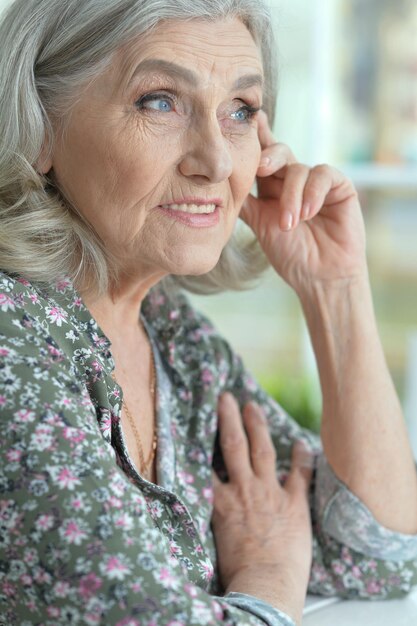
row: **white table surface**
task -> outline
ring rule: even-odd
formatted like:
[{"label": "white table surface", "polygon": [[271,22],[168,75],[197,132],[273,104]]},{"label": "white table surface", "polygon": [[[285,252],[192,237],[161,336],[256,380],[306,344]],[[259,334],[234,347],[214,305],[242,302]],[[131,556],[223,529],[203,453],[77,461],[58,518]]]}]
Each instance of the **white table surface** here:
[{"label": "white table surface", "polygon": [[302,626],[417,626],[417,588],[409,596],[400,600],[378,601],[347,601],[330,598],[322,598],[320,603],[310,605],[311,600],[307,600]]}]

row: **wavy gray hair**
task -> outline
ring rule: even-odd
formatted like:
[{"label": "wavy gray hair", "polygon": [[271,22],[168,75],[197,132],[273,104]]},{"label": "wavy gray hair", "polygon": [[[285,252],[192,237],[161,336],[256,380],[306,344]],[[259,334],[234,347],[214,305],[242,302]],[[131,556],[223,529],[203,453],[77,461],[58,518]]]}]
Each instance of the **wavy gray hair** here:
[{"label": "wavy gray hair", "polygon": [[[49,282],[65,275],[71,277],[76,286],[87,288],[99,295],[104,294],[117,278],[115,265],[97,235],[75,208],[70,206],[52,179],[39,173],[37,167],[40,157],[53,143],[54,129],[63,125],[83,87],[110,65],[115,52],[132,39],[149,31],[162,20],[219,19],[237,16],[248,28],[261,51],[266,82],[264,106],[271,123],[274,115],[276,92],[276,60],[270,13],[265,0],[105,0],[15,0],[1,18],[0,32],[0,267],[6,271],[19,274],[36,281]],[[173,277],[175,283],[195,293],[212,293],[227,289],[242,289],[254,280],[268,265],[254,237],[243,239],[236,231],[223,250],[216,268],[202,276]]]}]

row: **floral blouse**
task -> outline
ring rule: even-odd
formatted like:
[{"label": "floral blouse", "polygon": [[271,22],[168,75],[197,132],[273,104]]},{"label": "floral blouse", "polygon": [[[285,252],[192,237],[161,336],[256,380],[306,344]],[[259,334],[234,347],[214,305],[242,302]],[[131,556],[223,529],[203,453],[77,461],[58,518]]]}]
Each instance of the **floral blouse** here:
[{"label": "floral blouse", "polygon": [[105,625],[128,626],[253,625],[288,626],[294,623],[286,614],[249,595],[237,593],[223,595],[216,572],[216,552],[210,523],[212,508],[211,466],[221,471],[223,466],[217,438],[217,398],[222,391],[230,390],[242,405],[252,398],[263,406],[277,453],[277,477],[283,482],[289,469],[292,444],[298,439],[306,440],[317,456],[310,497],[314,535],[313,558],[309,592],[351,598],[389,598],[406,594],[417,581],[417,536],[397,534],[379,525],[364,504],[337,479],[322,454],[318,438],[298,426],[255,382],[235,353],[204,317],[196,312],[182,294],[173,295],[157,287],[150,291],[142,307],[142,318],[152,341],[157,373],[157,485],[142,479],[130,460],[120,421],[122,390],[112,378],[113,362],[109,343],[68,279],[47,288],[0,272],[0,581],[0,625],[15,626]]}]

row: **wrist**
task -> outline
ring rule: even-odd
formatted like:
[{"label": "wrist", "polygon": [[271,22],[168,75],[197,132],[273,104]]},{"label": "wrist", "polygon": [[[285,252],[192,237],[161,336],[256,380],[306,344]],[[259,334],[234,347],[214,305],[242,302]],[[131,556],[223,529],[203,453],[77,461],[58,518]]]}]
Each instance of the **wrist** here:
[{"label": "wrist", "polygon": [[368,273],[366,269],[362,273],[352,276],[330,280],[309,280],[297,293],[305,315],[310,315],[320,309],[322,310],[327,309],[331,310],[335,307],[342,307],[354,298],[356,303],[363,305],[372,303],[371,293]]},{"label": "wrist", "polygon": [[370,337],[376,334],[376,323],[369,280],[367,274],[336,281],[327,282],[317,281],[310,285],[309,289],[300,294],[300,301],[314,348],[321,352],[326,344],[330,350],[333,344],[333,349],[341,347],[345,340],[353,333]]},{"label": "wrist", "polygon": [[299,575],[288,568],[273,565],[271,566],[261,565],[263,566],[249,567],[236,573],[225,590],[225,594],[233,592],[244,593],[255,597],[267,603],[291,617],[297,624],[301,623],[302,614],[306,597],[308,581],[308,576],[303,575]]}]

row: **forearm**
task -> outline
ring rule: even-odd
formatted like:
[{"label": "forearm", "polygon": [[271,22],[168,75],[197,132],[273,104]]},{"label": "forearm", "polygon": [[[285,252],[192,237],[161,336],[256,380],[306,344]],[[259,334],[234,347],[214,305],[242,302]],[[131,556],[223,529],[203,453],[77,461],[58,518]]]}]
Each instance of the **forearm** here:
[{"label": "forearm", "polygon": [[368,507],[379,522],[390,529],[405,533],[417,533],[417,477],[400,404],[387,368],[377,330],[367,276],[356,279],[340,281],[336,284],[324,283],[314,285],[301,299],[317,360],[323,396],[322,438],[325,455],[336,474]]}]

